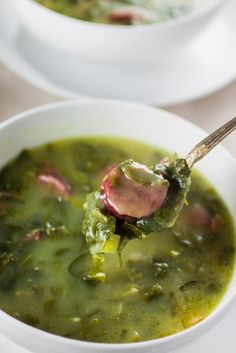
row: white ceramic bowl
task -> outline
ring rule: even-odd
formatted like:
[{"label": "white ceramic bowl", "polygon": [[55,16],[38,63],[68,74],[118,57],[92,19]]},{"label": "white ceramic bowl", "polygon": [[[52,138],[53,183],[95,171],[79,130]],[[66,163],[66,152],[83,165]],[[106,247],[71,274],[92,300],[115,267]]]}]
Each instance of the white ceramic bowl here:
[{"label": "white ceramic bowl", "polygon": [[[134,103],[105,101],[80,101],[74,102],[58,103],[34,109],[19,115],[5,122],[0,125],[0,168],[19,153],[23,148],[30,148],[57,139],[88,135],[103,135],[127,137],[149,143],[155,146],[164,148],[183,156],[190,150],[193,145],[207,135],[202,130],[190,123],[174,115],[161,110]],[[78,341],[53,335],[31,327],[19,321],[0,311],[0,332],[18,344],[34,352],[41,353],[102,353],[106,352],[141,353],[167,353],[199,337],[221,319],[236,292],[236,272],[224,297],[213,313],[200,323],[193,327],[172,336],[145,342],[124,344],[101,344]],[[215,187],[226,203],[236,223],[236,163],[233,157],[222,147],[218,146],[211,154],[198,164],[198,168]]]},{"label": "white ceramic bowl", "polygon": [[205,29],[206,25],[212,20],[219,9],[226,0],[206,0],[207,4],[201,9],[195,11],[188,15],[180,17],[176,19],[157,24],[127,26],[123,25],[115,25],[99,24],[78,20],[52,11],[32,0],[11,0],[16,11],[20,19],[24,25],[31,33],[49,45],[68,53],[93,62],[109,63],[123,65],[147,64],[169,56],[173,56],[176,51],[181,49],[196,36]]}]

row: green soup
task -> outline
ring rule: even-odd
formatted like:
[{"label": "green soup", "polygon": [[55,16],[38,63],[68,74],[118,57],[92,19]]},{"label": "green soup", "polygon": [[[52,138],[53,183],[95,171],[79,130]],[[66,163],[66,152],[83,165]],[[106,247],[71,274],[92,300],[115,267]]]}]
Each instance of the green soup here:
[{"label": "green soup", "polygon": [[87,194],[99,188],[103,177],[110,166],[129,158],[148,165],[158,162],[165,154],[152,147],[134,141],[111,138],[85,138],[51,143],[35,149],[24,151],[0,172],[0,308],[21,321],[46,331],[66,337],[88,341],[114,343],[132,342],[150,340],[179,332],[201,321],[214,309],[221,299],[231,278],[234,265],[234,230],[229,212],[217,193],[207,181],[194,172],[187,206],[183,209],[175,226],[169,230],[153,233],[145,239],[131,240],[123,250],[120,257],[115,253],[106,253],[104,264],[106,279],[102,284],[84,280],[81,276],[82,266],[87,266],[88,246],[81,231],[84,214],[83,207]]},{"label": "green soup", "polygon": [[[109,24],[122,24],[129,25],[155,23],[159,23],[180,17],[188,14],[205,6],[206,2],[205,0],[36,0],[36,1],[52,10],[74,18],[93,22]],[[213,0],[208,0],[207,3],[215,1]]]}]

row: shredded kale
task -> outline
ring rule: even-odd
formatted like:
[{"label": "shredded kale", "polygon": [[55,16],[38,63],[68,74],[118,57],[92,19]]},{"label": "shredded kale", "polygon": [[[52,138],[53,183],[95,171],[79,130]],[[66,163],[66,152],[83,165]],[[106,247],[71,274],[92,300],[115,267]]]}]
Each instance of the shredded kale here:
[{"label": "shredded kale", "polygon": [[82,227],[82,231],[85,236],[87,242],[89,247],[90,255],[90,259],[92,262],[90,269],[88,266],[86,274],[83,274],[83,279],[90,280],[98,282],[102,282],[105,280],[104,265],[104,258],[103,253],[108,252],[115,252],[119,244],[120,237],[115,237],[116,220],[113,216],[106,214],[105,207],[103,203],[102,196],[99,192],[93,192],[88,195],[86,201],[84,205],[85,215]]},{"label": "shredded kale", "polygon": [[153,173],[152,169],[146,168],[147,169],[137,167],[137,163],[135,162],[131,159],[130,159],[120,163],[120,165],[116,168],[120,169],[125,176],[130,179],[138,182],[142,184],[143,185],[148,185],[153,184],[162,185],[169,184],[168,181],[161,176],[160,173]]},{"label": "shredded kale", "polygon": [[191,183],[190,174],[191,172],[187,164],[185,159],[175,159],[168,165],[163,165],[159,164],[153,167],[153,171],[158,174],[162,174],[165,179],[169,181],[169,187],[167,199],[164,206],[156,212],[155,212],[153,216],[145,219],[140,219],[135,222],[136,227],[141,230],[144,234],[148,234],[155,231],[159,231],[164,229],[173,227],[178,216],[184,204],[187,203],[186,196],[189,191]]},{"label": "shredded kale", "polygon": [[82,231],[86,238],[86,240],[89,245],[91,254],[102,253],[106,243],[115,232],[116,224],[116,219],[112,216],[105,213],[105,206],[104,206],[101,194],[98,192],[93,192],[88,195],[84,207],[85,211],[85,215],[82,227]]}]

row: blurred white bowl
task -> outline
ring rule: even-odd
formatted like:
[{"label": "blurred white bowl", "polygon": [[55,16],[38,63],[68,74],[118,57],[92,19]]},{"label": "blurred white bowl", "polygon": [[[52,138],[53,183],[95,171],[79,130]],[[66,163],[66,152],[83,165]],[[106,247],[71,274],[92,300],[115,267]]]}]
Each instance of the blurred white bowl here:
[{"label": "blurred white bowl", "polygon": [[[67,102],[59,103],[37,108],[19,115],[5,122],[0,125],[0,168],[19,153],[22,149],[34,147],[54,140],[81,136],[96,135],[120,136],[139,140],[184,156],[190,149],[206,135],[202,130],[190,123],[170,113],[140,104],[117,101],[96,101]],[[36,353],[102,353],[106,352],[141,353],[167,353],[184,345],[198,338],[222,318],[229,304],[236,295],[236,271],[222,300],[212,313],[204,320],[198,324],[177,334],[163,338],[145,342],[124,344],[101,344],[74,340],[57,336],[31,327],[0,311],[0,332],[16,343]],[[236,188],[235,184],[236,176],[236,161],[223,147],[218,146],[211,154],[198,164],[198,169],[213,185],[222,197],[229,209],[236,225]]]},{"label": "blurred white bowl", "polygon": [[226,0],[206,0],[206,5],[201,8],[185,16],[165,22],[155,24],[133,25],[129,26],[121,25],[99,24],[75,19],[58,13],[47,8],[32,0],[11,0],[15,10],[26,29],[49,45],[84,59],[94,62],[110,63],[122,65],[146,64],[171,56],[178,50],[180,50],[200,33],[211,21]]}]

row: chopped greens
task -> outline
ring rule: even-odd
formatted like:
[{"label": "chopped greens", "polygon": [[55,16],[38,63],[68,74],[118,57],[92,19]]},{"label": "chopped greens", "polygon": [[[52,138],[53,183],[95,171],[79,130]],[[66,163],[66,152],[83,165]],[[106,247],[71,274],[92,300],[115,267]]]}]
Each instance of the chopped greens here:
[{"label": "chopped greens", "polygon": [[186,159],[174,159],[169,166],[157,164],[153,169],[155,173],[159,173],[163,175],[165,179],[169,181],[169,187],[167,199],[165,205],[156,212],[155,212],[153,216],[147,219],[141,219],[136,221],[135,224],[140,230],[146,234],[148,234],[157,230],[164,230],[162,229],[173,227],[174,224],[182,208],[187,202],[186,197],[189,191],[191,182],[190,177],[190,171],[185,160]]},{"label": "chopped greens", "polygon": [[92,254],[99,253],[103,252],[106,242],[114,235],[116,226],[116,222],[115,218],[106,213],[104,205],[101,194],[98,192],[94,192],[89,194],[84,205],[85,212],[85,216],[84,218],[82,232],[86,235],[86,240],[90,247],[90,251]]},{"label": "chopped greens", "polygon": [[115,218],[107,214],[106,214],[104,205],[101,194],[95,191],[87,196],[84,206],[85,211],[85,215],[82,228],[82,232],[85,234],[86,240],[89,245],[90,252],[91,256],[91,267],[88,267],[88,272],[87,279],[96,280],[100,282],[105,280],[105,274],[103,268],[104,258],[102,253],[112,252],[113,253],[117,251],[119,244],[120,237],[115,235],[116,222]]}]

